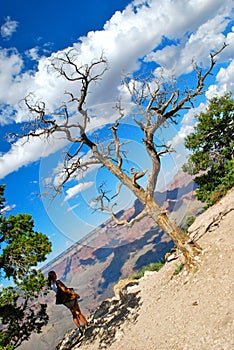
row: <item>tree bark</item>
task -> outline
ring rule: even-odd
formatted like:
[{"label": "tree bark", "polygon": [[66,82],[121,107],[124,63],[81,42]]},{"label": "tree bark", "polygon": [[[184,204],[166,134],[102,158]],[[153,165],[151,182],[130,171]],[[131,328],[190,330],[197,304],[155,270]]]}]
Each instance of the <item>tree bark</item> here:
[{"label": "tree bark", "polygon": [[175,244],[178,248],[183,254],[186,260],[186,264],[189,266],[194,264],[194,257],[200,253],[202,249],[199,245],[192,240],[190,236],[183,231],[174,221],[170,219],[166,213],[156,202],[150,193],[139,185],[131,180],[120,168],[112,163],[109,159],[105,159],[97,150],[96,146],[92,147],[97,159],[108,169],[125,185],[131,190],[144,206],[148,214],[163,231],[173,240]]},{"label": "tree bark", "polygon": [[152,218],[158,225],[174,242],[177,247],[183,254],[186,260],[186,265],[190,265],[194,264],[194,257],[198,255],[202,250],[202,249],[197,243],[192,240],[190,236],[186,233],[176,224],[174,220],[171,220],[168,216],[165,211],[160,208],[152,197],[147,199],[146,208],[148,213]]}]

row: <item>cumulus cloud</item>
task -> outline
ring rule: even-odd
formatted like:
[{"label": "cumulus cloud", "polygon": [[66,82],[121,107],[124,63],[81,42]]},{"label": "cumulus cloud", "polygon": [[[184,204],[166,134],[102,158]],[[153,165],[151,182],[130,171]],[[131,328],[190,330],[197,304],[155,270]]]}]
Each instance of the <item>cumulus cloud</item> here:
[{"label": "cumulus cloud", "polygon": [[215,84],[210,85],[207,92],[206,93],[206,97],[209,99],[216,95],[220,96],[230,91],[234,94],[234,84],[233,80],[234,68],[234,57],[233,53],[234,41],[234,25],[231,29],[231,31],[227,33],[226,39],[225,41],[228,46],[226,47],[224,51],[220,54],[222,61],[227,62],[225,67],[221,67],[216,75]]},{"label": "cumulus cloud", "polygon": [[[209,0],[198,2],[183,0],[179,1],[166,1],[159,3],[154,0],[148,2],[148,6],[137,3],[130,5],[122,12],[116,12],[104,26],[103,30],[89,32],[87,36],[81,38],[73,46],[77,51],[79,58],[78,64],[88,63],[102,54],[109,60],[109,69],[98,86],[93,89],[89,99],[89,106],[103,103],[116,101],[119,96],[119,88],[123,73],[129,73],[141,67],[139,59],[148,54],[148,60],[151,58],[161,65],[176,65],[180,73],[186,71],[191,64],[191,58],[197,53],[201,59],[207,59],[209,49],[219,46],[224,39],[222,32],[228,21],[223,19],[229,13],[231,5],[229,0],[223,1],[217,1]],[[5,102],[14,105],[14,109],[17,109],[17,104],[20,98],[25,95],[26,91],[32,91],[45,100],[49,111],[53,111],[64,98],[63,92],[67,89],[71,90],[71,85],[63,79],[58,79],[56,73],[47,69],[51,59],[42,57],[38,64],[37,71],[30,75],[21,73],[23,62],[20,56],[13,53],[2,58],[4,66],[8,60],[8,69],[3,73],[9,87],[0,98],[0,102]],[[172,40],[177,39],[181,41],[180,45],[174,46],[168,46],[164,49],[150,55],[161,42],[163,37],[167,37]],[[25,120],[26,116],[21,113],[18,117],[17,122]],[[52,57],[63,52],[52,53]],[[35,49],[31,54],[36,55]],[[10,90],[12,98],[8,96]],[[9,69],[14,66],[14,71]],[[12,80],[12,76],[18,78]],[[137,10],[133,5],[138,6]],[[64,51],[69,51],[70,47]]]},{"label": "cumulus cloud", "polygon": [[52,153],[56,152],[58,148],[60,148],[66,144],[66,141],[57,134],[58,138],[56,140],[56,134],[55,137],[54,142],[48,143],[41,138],[32,138],[26,139],[24,138],[20,139],[12,145],[9,151],[0,157],[0,178],[4,178],[7,175],[13,172],[18,170],[22,166],[26,166],[31,163],[36,159],[40,159],[41,157],[45,157]]},{"label": "cumulus cloud", "polygon": [[84,183],[80,183],[72,187],[71,187],[67,190],[66,191],[66,195],[64,199],[64,201],[67,201],[78,194],[79,193],[84,191],[88,188],[92,186],[95,183],[91,182],[82,182]]},{"label": "cumulus cloud", "polygon": [[227,68],[221,68],[216,76],[216,84],[212,84],[206,93],[207,98],[209,99],[213,97],[214,96],[221,96],[226,93],[230,91],[234,94],[234,84],[233,80],[234,72],[234,59],[228,66]]},{"label": "cumulus cloud", "polygon": [[[87,103],[87,108],[94,106],[108,107],[104,113],[93,114],[91,119],[90,130],[101,127],[108,122],[115,120],[112,105],[122,96],[127,104],[129,97],[121,86],[122,74],[137,71],[140,67],[142,60],[145,56],[144,64],[153,61],[172,70],[177,74],[181,74],[189,72],[191,68],[191,60],[193,56],[198,58],[200,64],[206,64],[210,49],[217,49],[227,39],[231,42],[233,38],[233,33],[225,33],[233,4],[231,0],[205,0],[201,1],[185,0],[165,0],[161,1],[151,0],[147,2],[137,0],[127,6],[124,11],[115,13],[105,24],[102,30],[89,32],[86,37],[81,37],[73,46],[65,49],[66,53],[72,48],[77,51],[79,59],[78,64],[88,63],[97,58],[102,54],[108,59],[109,69],[98,84],[92,87]],[[73,84],[62,78],[58,78],[56,73],[47,69],[51,58],[58,54],[63,54],[64,51],[53,53],[50,58],[42,57],[38,60],[37,70],[28,72],[23,70],[23,59],[15,49],[11,51],[2,49],[0,53],[0,80],[4,82],[4,87],[0,93],[0,123],[5,124],[10,123],[14,120],[19,123],[27,120],[27,112],[18,108],[18,101],[31,91],[46,102],[48,113],[52,113],[65,100],[64,91],[74,92],[79,90],[79,85]],[[40,158],[41,153],[40,143],[34,141],[30,151],[26,146],[26,158],[16,156],[21,152],[17,147],[12,148],[6,156],[11,166],[6,166],[5,175],[17,169],[21,166]],[[222,56],[223,61],[231,58],[231,51],[227,51],[226,56]],[[31,57],[37,58],[38,51],[31,50]],[[224,80],[224,71],[219,77],[220,85]],[[52,151],[61,148],[61,144],[54,145]],[[159,45],[164,46],[161,50]]]},{"label": "cumulus cloud", "polygon": [[[22,74],[22,70],[24,66],[24,63],[22,58],[16,49],[0,49],[0,79],[2,88],[0,90],[0,124],[4,125],[12,123],[12,121],[20,122],[23,119],[20,117],[21,113],[25,114],[19,107],[19,101],[25,97],[28,92],[28,88],[30,88],[30,83],[32,79],[31,72],[29,71]],[[24,115],[24,119],[27,120],[26,115]]]},{"label": "cumulus cloud", "polygon": [[191,72],[193,68],[192,61],[193,60],[199,65],[203,66],[209,63],[209,53],[213,50],[215,51],[220,49],[226,40],[225,36],[223,32],[228,23],[228,20],[223,20],[223,16],[217,14],[215,17],[210,19],[206,22],[198,26],[197,30],[189,35],[188,40],[182,42],[181,45],[173,44],[155,52],[153,52],[146,56],[145,60],[146,62],[155,61],[167,71],[177,76],[182,74]]},{"label": "cumulus cloud", "polygon": [[12,20],[8,15],[5,20],[5,22],[1,27],[0,32],[1,30],[1,35],[4,39],[9,40],[13,34],[16,30],[19,22]]}]

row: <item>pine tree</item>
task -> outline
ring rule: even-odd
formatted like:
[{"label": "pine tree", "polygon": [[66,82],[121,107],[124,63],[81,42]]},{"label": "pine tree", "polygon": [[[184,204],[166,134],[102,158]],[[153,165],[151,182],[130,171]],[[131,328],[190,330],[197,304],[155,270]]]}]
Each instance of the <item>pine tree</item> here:
[{"label": "pine tree", "polygon": [[210,100],[206,111],[196,115],[197,123],[193,133],[187,136],[185,140],[185,147],[192,152],[183,168],[187,172],[191,174],[199,175],[195,177],[195,181],[199,186],[196,192],[197,199],[207,203],[207,207],[214,204],[218,200],[234,185],[233,156],[233,150],[234,142],[233,138],[234,116],[234,101],[231,97],[231,93],[228,93],[221,97],[215,97]]},{"label": "pine tree", "polygon": [[1,251],[0,258],[0,267],[1,277],[11,280],[13,286],[9,286],[0,290],[0,315],[1,321],[0,344],[0,349],[5,349],[9,350],[17,348],[24,341],[29,339],[30,335],[34,332],[40,333],[42,328],[48,321],[48,316],[46,312],[46,304],[40,303],[38,299],[44,286],[46,281],[41,271],[35,268],[38,264],[46,259],[46,255],[51,252],[51,244],[46,235],[39,232],[34,231],[34,222],[30,214],[19,214],[6,216],[4,192],[3,184],[0,188],[0,247]]}]

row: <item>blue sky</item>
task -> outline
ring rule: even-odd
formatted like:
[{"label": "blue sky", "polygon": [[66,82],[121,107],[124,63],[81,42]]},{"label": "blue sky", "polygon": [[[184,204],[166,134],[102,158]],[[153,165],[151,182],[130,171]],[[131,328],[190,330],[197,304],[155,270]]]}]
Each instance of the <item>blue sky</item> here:
[{"label": "blue sky", "polygon": [[[54,140],[48,145],[37,142],[23,144],[19,142],[12,146],[3,139],[6,132],[17,131],[27,119],[27,112],[20,107],[19,101],[30,92],[45,100],[51,113],[55,110],[64,98],[64,92],[68,86],[64,80],[56,78],[54,74],[47,69],[50,57],[60,51],[75,48],[80,54],[80,60],[85,63],[99,57],[103,51],[109,63],[109,69],[98,88],[90,96],[88,103],[90,109],[98,106],[100,117],[93,120],[92,130],[99,130],[114,119],[112,106],[120,98],[128,105],[129,97],[121,85],[122,74],[162,67],[165,73],[189,77],[192,57],[204,66],[208,63],[209,51],[219,49],[225,40],[229,45],[219,57],[219,64],[210,78],[206,94],[197,100],[195,109],[183,114],[178,126],[169,128],[166,134],[159,136],[171,144],[177,152],[165,158],[161,172],[160,187],[164,186],[185,160],[186,155],[183,145],[183,138],[193,130],[195,113],[203,109],[207,98],[233,89],[234,63],[233,59],[234,43],[233,0],[204,0],[200,1],[184,0],[119,1],[78,1],[72,0],[67,4],[63,1],[44,1],[36,2],[8,0],[0,0],[0,183],[7,185],[5,195],[11,214],[26,212],[33,215],[36,230],[46,233],[53,242],[53,252],[49,258],[54,257],[89,232],[108,216],[95,213],[89,205],[93,198],[96,187],[95,182],[104,179],[115,185],[115,180],[103,170],[96,169],[86,174],[85,178],[69,183],[62,194],[50,204],[48,196],[37,196],[45,191],[44,185],[46,180],[53,177],[56,182],[56,172],[62,159],[61,152],[67,145],[61,140]],[[148,166],[147,160],[142,155],[143,149],[136,127],[128,120],[122,135],[123,140],[131,135],[132,143],[128,150],[133,157],[132,164],[144,168]],[[128,207],[134,199],[126,190],[119,205],[119,209]],[[100,135],[105,137],[105,128]]]}]

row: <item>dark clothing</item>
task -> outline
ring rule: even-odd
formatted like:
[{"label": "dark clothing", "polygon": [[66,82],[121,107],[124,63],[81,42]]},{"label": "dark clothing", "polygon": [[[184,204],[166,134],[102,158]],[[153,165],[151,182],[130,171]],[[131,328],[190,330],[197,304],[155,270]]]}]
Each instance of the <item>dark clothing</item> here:
[{"label": "dark clothing", "polygon": [[[62,281],[58,280],[56,282],[57,287],[56,300],[56,304],[63,304],[67,306],[66,303],[72,302],[76,302],[79,296],[78,295],[73,293],[72,288],[68,288],[64,285]],[[72,303],[70,304],[75,304],[76,303]],[[74,307],[72,305],[70,306]]]},{"label": "dark clothing", "polygon": [[71,301],[64,302],[64,305],[71,310],[72,309],[75,307],[77,307],[76,303],[77,304],[78,304],[77,299],[73,299],[75,300],[69,300]]}]

